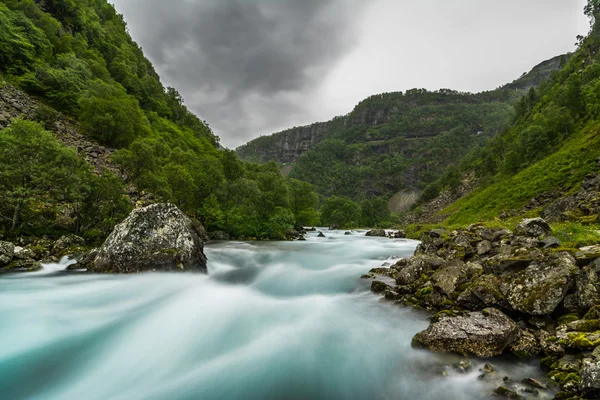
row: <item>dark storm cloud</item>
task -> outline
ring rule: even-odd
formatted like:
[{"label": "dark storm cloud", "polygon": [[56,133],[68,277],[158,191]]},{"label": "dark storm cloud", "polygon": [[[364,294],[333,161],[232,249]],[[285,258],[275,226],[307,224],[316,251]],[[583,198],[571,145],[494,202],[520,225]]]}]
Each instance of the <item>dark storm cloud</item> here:
[{"label": "dark storm cloud", "polygon": [[259,134],[272,133],[266,129],[285,124],[292,113],[301,118],[304,111],[300,104],[309,100],[311,88],[317,87],[325,78],[327,73],[356,43],[355,21],[365,0],[116,0],[117,9],[125,15],[135,40],[141,44],[147,55],[154,63],[166,84],[174,86],[185,96],[188,105],[211,124],[222,138],[225,145],[237,145]]}]

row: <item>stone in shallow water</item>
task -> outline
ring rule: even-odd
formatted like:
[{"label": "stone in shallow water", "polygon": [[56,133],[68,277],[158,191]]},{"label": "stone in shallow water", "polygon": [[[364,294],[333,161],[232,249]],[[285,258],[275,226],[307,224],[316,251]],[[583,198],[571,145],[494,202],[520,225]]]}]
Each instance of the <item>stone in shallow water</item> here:
[{"label": "stone in shallow water", "polygon": [[488,358],[502,354],[505,348],[519,337],[519,329],[514,321],[498,310],[489,308],[479,312],[473,312],[466,315],[452,318],[445,318],[431,325],[426,330],[415,335],[412,342],[414,347],[422,347],[439,352],[452,352],[467,356],[473,355],[479,357]]},{"label": "stone in shallow water", "polygon": [[206,258],[203,252],[203,242],[197,230],[191,220],[180,210],[172,204],[155,204],[150,206],[134,210],[128,218],[116,227],[99,250],[95,258],[85,267],[94,272],[131,273],[156,270],[165,271],[187,271],[206,272]]}]

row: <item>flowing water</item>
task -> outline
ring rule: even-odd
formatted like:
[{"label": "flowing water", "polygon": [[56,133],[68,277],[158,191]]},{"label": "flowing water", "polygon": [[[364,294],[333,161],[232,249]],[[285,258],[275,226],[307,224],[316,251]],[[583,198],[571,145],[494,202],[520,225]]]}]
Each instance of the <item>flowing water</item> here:
[{"label": "flowing water", "polygon": [[[369,283],[359,277],[391,257],[411,256],[417,242],[364,237],[364,232],[346,236],[344,232],[326,231],[326,240],[309,233],[306,242],[262,243],[225,242],[208,245],[206,251],[209,261],[209,275],[155,273],[131,276],[107,276],[63,272],[69,261],[47,266],[36,274],[0,276],[0,400],[38,399],[97,400],[176,399],[482,399],[493,389],[492,384],[477,380],[479,360],[471,373],[457,374],[450,367],[448,376],[442,378],[439,367],[458,360],[410,348],[411,336],[428,326],[427,315],[383,302],[369,291]],[[534,364],[494,361],[500,375],[528,377],[539,373]]]}]

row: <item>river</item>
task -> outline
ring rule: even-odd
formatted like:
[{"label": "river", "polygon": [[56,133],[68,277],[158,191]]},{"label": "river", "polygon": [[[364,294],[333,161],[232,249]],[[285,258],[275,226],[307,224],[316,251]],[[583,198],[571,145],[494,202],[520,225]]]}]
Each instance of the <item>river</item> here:
[{"label": "river", "polygon": [[[414,252],[417,241],[366,237],[360,232],[325,231],[325,240],[310,232],[306,242],[224,242],[207,245],[205,251],[209,260],[209,275],[155,273],[127,276],[64,273],[67,263],[48,265],[38,274],[0,275],[0,399],[79,400],[311,399],[484,399],[496,385],[476,379],[484,361],[474,360],[474,370],[463,375],[447,367],[447,376],[441,377],[441,368],[459,360],[455,357],[438,355],[410,348],[411,336],[428,326],[427,314],[385,303],[369,291],[369,282],[359,277],[393,257],[408,257]],[[511,361],[492,361],[500,376],[538,376],[536,364]]]}]

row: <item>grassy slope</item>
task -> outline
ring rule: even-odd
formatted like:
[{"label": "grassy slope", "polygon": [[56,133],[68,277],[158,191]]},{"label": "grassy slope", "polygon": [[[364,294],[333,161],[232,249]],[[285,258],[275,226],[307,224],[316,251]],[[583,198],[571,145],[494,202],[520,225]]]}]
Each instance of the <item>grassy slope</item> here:
[{"label": "grassy slope", "polygon": [[565,193],[576,190],[585,176],[593,171],[600,146],[600,122],[594,120],[585,126],[556,152],[513,176],[477,190],[464,198],[459,200],[443,211],[442,214],[451,214],[447,221],[449,225],[461,224],[463,225],[495,218],[501,211],[520,208],[527,204],[534,197],[557,188],[562,188]]}]

